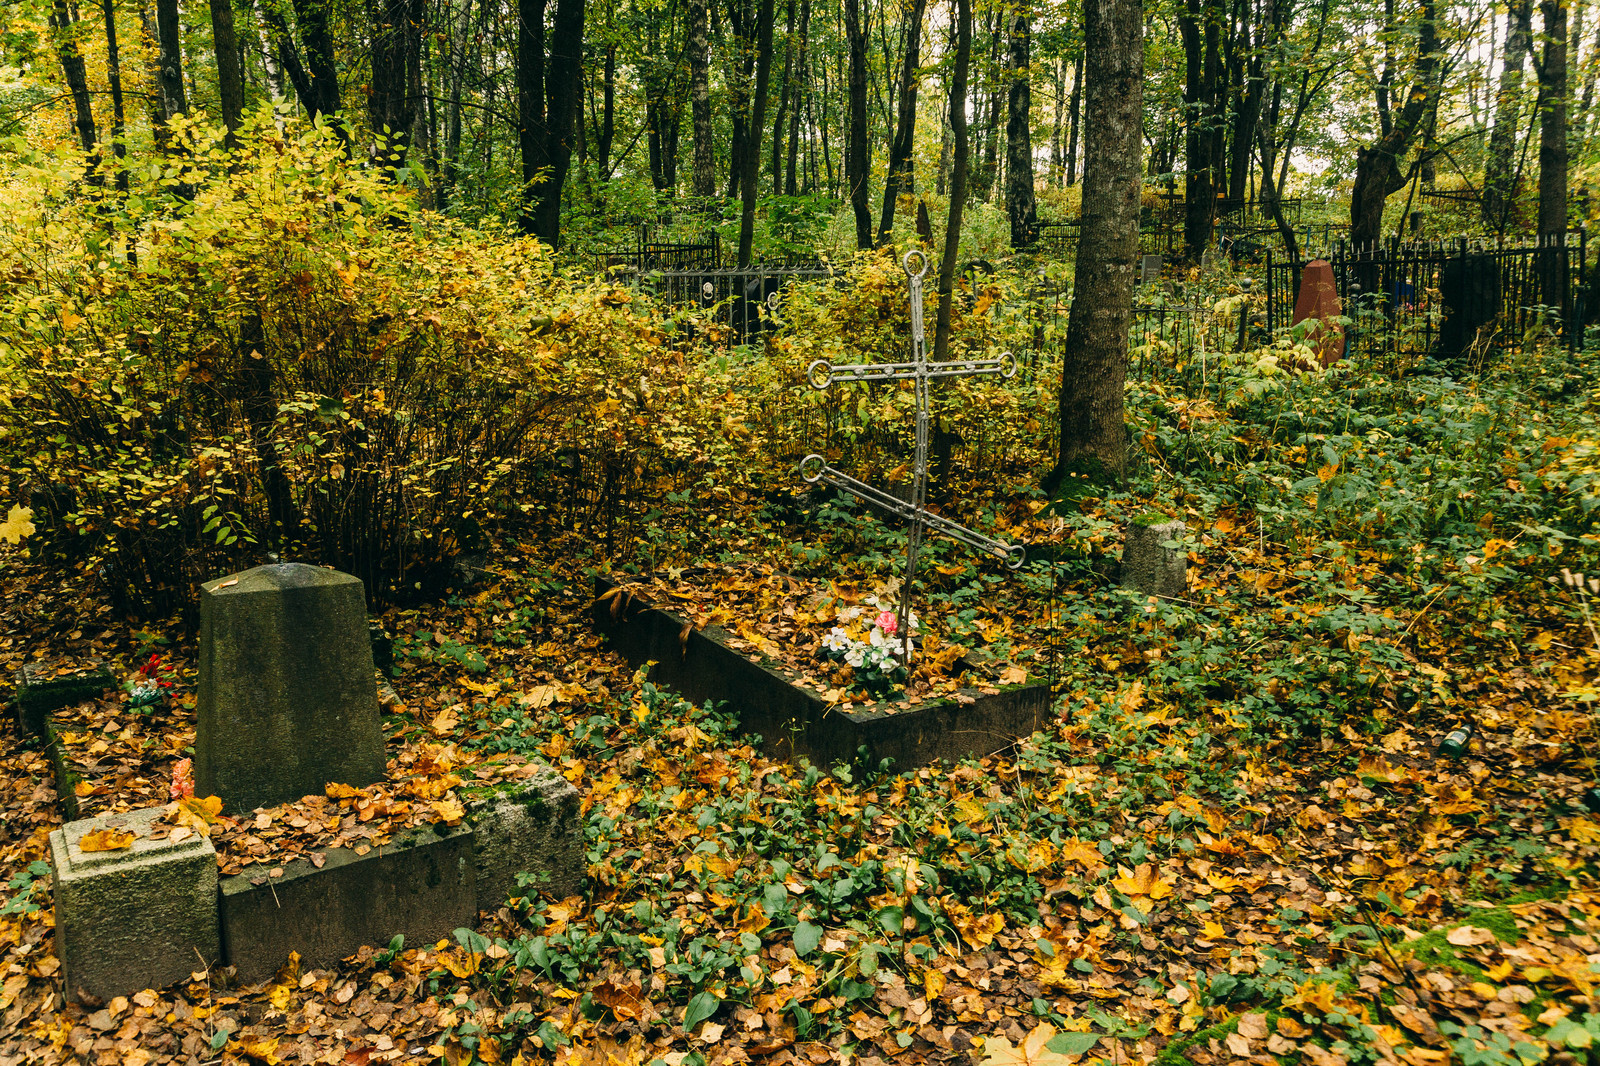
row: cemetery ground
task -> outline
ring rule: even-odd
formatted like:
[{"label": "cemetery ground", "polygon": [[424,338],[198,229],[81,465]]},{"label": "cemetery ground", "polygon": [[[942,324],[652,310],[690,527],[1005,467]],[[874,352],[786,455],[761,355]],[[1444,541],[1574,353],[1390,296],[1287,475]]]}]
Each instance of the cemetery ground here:
[{"label": "cemetery ground", "polygon": [[[111,811],[161,802],[192,738],[197,658],[192,617],[130,622],[109,607],[95,573],[45,566],[26,538],[0,555],[0,666],[106,663],[121,682],[160,655],[167,701],[139,709],[116,689],[57,714],[67,798],[44,747],[0,726],[0,1063],[532,1063],[1115,1062],[1583,1062],[1600,1037],[1594,705],[1600,695],[1596,592],[1600,354],[1534,338],[1467,377],[1380,358],[1302,375],[1283,349],[1142,355],[1127,398],[1135,461],[1126,486],[1041,495],[1037,443],[955,458],[932,496],[941,513],[1030,547],[1022,570],[932,540],[915,607],[937,639],[1055,683],[1048,727],[982,758],[916,768],[776,761],[740,730],[738,705],[690,705],[633,670],[590,626],[598,577],[666,591],[707,572],[734,586],[696,585],[697,609],[757,649],[792,637],[769,616],[797,582],[865,598],[894,573],[904,535],[846,496],[810,492],[777,447],[739,477],[640,488],[650,511],[619,517],[614,538],[542,506],[502,527],[470,584],[381,613],[393,656],[383,722],[392,764],[412,771],[404,788],[331,789],[320,803],[203,818],[225,861],[270,881],[281,859],[370,844],[411,821],[449,822],[506,761],[544,760],[582,795],[588,881],[579,895],[549,899],[536,882],[442,942],[377,944],[332,967],[287,964],[272,981],[241,988],[215,960],[196,959],[191,981],[100,1002],[67,1003],[54,950],[48,835],[79,806]],[[1154,514],[1184,520],[1189,582],[1182,596],[1148,599],[1120,587],[1116,569],[1125,527]],[[997,426],[1049,421],[1043,375],[981,400]],[[885,269],[847,298],[903,307],[903,281]],[[766,351],[814,342],[821,328],[777,335]],[[790,320],[827,318],[796,301]]]}]

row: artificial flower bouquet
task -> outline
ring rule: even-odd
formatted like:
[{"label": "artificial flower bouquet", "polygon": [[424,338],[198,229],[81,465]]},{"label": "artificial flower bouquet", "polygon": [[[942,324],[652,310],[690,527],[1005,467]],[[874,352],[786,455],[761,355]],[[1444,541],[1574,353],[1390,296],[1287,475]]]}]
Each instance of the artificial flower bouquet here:
[{"label": "artificial flower bouquet", "polygon": [[160,653],[153,653],[125,684],[128,700],[128,706],[132,708],[147,708],[161,703],[174,686],[176,670]]},{"label": "artificial flower bouquet", "polygon": [[[883,695],[907,682],[910,673],[901,657],[904,641],[899,630],[899,620],[894,610],[880,603],[877,597],[870,597],[865,607],[846,607],[839,610],[835,620],[840,624],[834,625],[823,639],[820,650],[821,657],[849,667],[855,680],[874,693]],[[919,624],[914,611],[907,620],[914,648]]]}]

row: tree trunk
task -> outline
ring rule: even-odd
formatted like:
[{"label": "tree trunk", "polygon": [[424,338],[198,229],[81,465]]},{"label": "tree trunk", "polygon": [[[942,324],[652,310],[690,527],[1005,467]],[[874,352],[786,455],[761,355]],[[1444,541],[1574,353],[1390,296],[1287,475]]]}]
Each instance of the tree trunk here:
[{"label": "tree trunk", "polygon": [[156,0],[155,5],[159,45],[159,76],[165,116],[168,121],[187,112],[187,103],[184,86],[181,47],[181,26],[177,0]]},{"label": "tree trunk", "polygon": [[1218,125],[1216,110],[1216,90],[1220,76],[1219,29],[1216,10],[1208,0],[1186,0],[1178,20],[1185,53],[1185,210],[1184,231],[1185,255],[1196,262],[1210,243],[1216,216],[1216,175],[1214,171]]},{"label": "tree trunk", "polygon": [[[1436,74],[1441,48],[1435,20],[1435,0],[1419,0],[1421,11],[1416,55],[1414,59],[1410,92],[1396,115],[1383,114],[1387,130],[1372,147],[1358,150],[1351,205],[1351,238],[1358,248],[1373,246],[1381,234],[1383,210],[1387,196],[1405,185],[1405,177],[1398,163],[1420,131],[1437,98]],[[1363,287],[1371,291],[1367,281],[1363,280]]]},{"label": "tree trunk", "polygon": [[959,251],[959,240],[968,180],[970,148],[966,109],[972,35],[972,17],[970,0],[956,0],[954,63],[950,86],[949,122],[953,141],[950,191],[944,247],[939,272],[939,300],[932,359],[939,362],[948,361],[954,277]]},{"label": "tree trunk", "polygon": [[439,200],[440,210],[446,209],[460,177],[459,163],[462,132],[462,102],[467,50],[471,27],[472,0],[464,0],[459,25],[452,28],[448,98],[445,126],[444,160]]},{"label": "tree trunk", "polygon": [[810,0],[801,0],[798,51],[795,73],[795,85],[788,133],[787,166],[784,192],[791,196],[797,195],[801,189],[796,168],[799,162],[799,133],[802,103],[810,99],[809,56]]},{"label": "tree trunk", "polygon": [[423,0],[379,0],[372,14],[374,20],[371,47],[371,78],[369,100],[369,120],[375,140],[375,158],[387,169],[396,169],[404,165],[411,141],[418,101],[411,92],[420,68]]},{"label": "tree trunk", "polygon": [[[113,155],[117,161],[116,176],[116,187],[125,194],[129,186],[128,172],[124,164],[126,153],[125,135],[126,121],[114,0],[102,0],[102,11],[107,47],[107,69],[113,108],[113,123],[110,133]],[[131,262],[135,260],[134,242],[130,241],[128,254]]]},{"label": "tree trunk", "polygon": [[750,0],[725,0],[725,8],[735,44],[727,80],[730,116],[730,164],[725,195],[731,199],[740,197],[744,167],[744,153],[749,143],[750,100],[755,58],[757,13],[748,7]]},{"label": "tree trunk", "polygon": [[867,94],[867,40],[861,19],[860,0],[845,0],[845,25],[849,49],[849,98],[848,137],[845,167],[845,179],[854,214],[858,248],[863,250],[872,248],[873,234],[869,203],[870,148],[868,139]]},{"label": "tree trunk", "polygon": [[97,160],[98,133],[93,115],[85,61],[72,32],[77,21],[66,0],[55,0],[49,18],[49,23],[55,39],[56,50],[74,105],[74,124],[80,146],[85,154],[88,171],[93,173]]},{"label": "tree trunk", "polygon": [[1012,247],[1020,249],[1032,243],[1037,231],[1037,221],[1030,119],[1031,99],[1030,47],[1031,35],[1028,12],[1020,3],[1009,26],[1010,69],[1013,71],[1008,100],[1006,199]]},{"label": "tree trunk", "polygon": [[237,144],[236,132],[241,124],[244,104],[244,88],[242,71],[239,61],[239,48],[235,27],[232,0],[209,0],[222,117],[228,133],[228,142],[231,148]]},{"label": "tree trunk", "polygon": [[1053,488],[1073,475],[1101,482],[1123,479],[1126,472],[1126,434],[1123,399],[1128,359],[1140,201],[1143,82],[1143,17],[1141,0],[1084,0],[1087,110],[1091,120],[1086,129],[1082,226],[1075,267],[1074,293],[1064,345],[1059,409],[1060,451],[1058,463],[1046,481]]},{"label": "tree trunk", "polygon": [[899,93],[896,126],[891,145],[876,244],[881,247],[891,238],[898,196],[915,192],[913,153],[917,98],[919,88],[917,72],[920,60],[920,40],[926,0],[911,0],[911,8],[906,12],[905,48],[899,81]]},{"label": "tree trunk", "polygon": [[584,0],[557,0],[546,59],[544,26],[545,0],[519,0],[518,77],[519,135],[526,200],[520,223],[523,230],[560,249],[560,203],[574,145],[574,130],[581,83]]},{"label": "tree trunk", "polygon": [[796,11],[796,0],[788,0],[785,42],[785,64],[781,80],[779,104],[774,122],[771,146],[772,195],[782,195],[784,191],[783,166],[785,159],[785,132],[788,122],[794,86],[795,48],[794,35]]},{"label": "tree trunk", "polygon": [[769,89],[772,54],[774,0],[760,0],[756,31],[756,72],[754,100],[747,127],[749,139],[744,156],[744,169],[741,185],[742,210],[737,264],[746,268],[752,261],[754,223],[761,155],[760,151]]},{"label": "tree trunk", "polygon": [[1544,46],[1538,70],[1540,87],[1540,120],[1538,233],[1543,234],[1565,233],[1567,227],[1567,183],[1568,151],[1566,121],[1567,99],[1567,10],[1563,0],[1541,0]]},{"label": "tree trunk", "polygon": [[1515,193],[1514,159],[1520,115],[1521,95],[1525,62],[1531,47],[1531,0],[1511,0],[1508,13],[1508,24],[1495,110],[1494,124],[1489,143],[1481,204],[1481,213],[1485,226],[1498,233],[1504,233]]},{"label": "tree trunk", "polygon": [[257,19],[256,32],[260,46],[263,67],[269,92],[274,100],[286,98],[286,87],[283,79],[284,74],[277,57],[278,49],[268,29],[267,21],[257,7],[255,0],[246,0],[249,11],[255,14]]},{"label": "tree trunk", "polygon": [[[294,0],[293,5],[305,53],[305,62],[309,79],[309,99],[302,99],[313,118],[321,116],[334,121],[342,104],[330,24],[329,0]],[[342,138],[347,135],[341,122],[337,127]]]},{"label": "tree trunk", "polygon": [[709,56],[707,0],[688,0],[688,58],[689,62],[693,152],[694,156],[692,180],[693,194],[698,197],[709,198],[715,194],[715,179],[712,120],[709,87]]},{"label": "tree trunk", "polygon": [[1066,164],[1065,185],[1070,187],[1077,183],[1081,109],[1084,72],[1084,56],[1081,52],[1074,62],[1074,79],[1070,105],[1069,132],[1066,153]]},{"label": "tree trunk", "polygon": [[269,2],[258,7],[265,43],[270,37],[270,47],[276,54],[283,73],[288,77],[297,100],[310,116],[315,116],[315,95],[310,76],[303,65],[296,45],[290,30],[281,13]]},{"label": "tree trunk", "polygon": [[1056,187],[1061,186],[1064,172],[1063,149],[1064,114],[1066,107],[1066,63],[1058,57],[1053,63],[1054,73],[1054,90],[1050,139],[1050,161],[1046,187]]},{"label": "tree trunk", "polygon": [[615,138],[616,43],[606,42],[602,79],[602,100],[601,119],[596,139],[596,171],[600,182],[608,182],[611,175],[611,156]]}]

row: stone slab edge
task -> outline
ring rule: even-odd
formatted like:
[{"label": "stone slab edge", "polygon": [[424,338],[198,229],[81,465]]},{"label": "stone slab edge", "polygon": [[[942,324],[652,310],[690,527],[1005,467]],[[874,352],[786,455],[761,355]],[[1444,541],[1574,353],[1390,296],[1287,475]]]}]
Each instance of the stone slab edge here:
[{"label": "stone slab edge", "polygon": [[105,663],[95,663],[86,669],[70,675],[45,681],[35,681],[30,676],[30,671],[43,663],[26,663],[16,671],[13,704],[17,726],[23,736],[45,734],[49,715],[56,710],[81,700],[99,696],[117,685]]},{"label": "stone slab edge", "polygon": [[[847,712],[828,707],[820,696],[720,641],[717,629],[693,630],[681,638],[687,620],[667,610],[630,603],[613,616],[612,601],[597,602],[590,611],[592,624],[636,667],[653,660],[650,680],[669,687],[691,701],[719,700],[735,703],[743,731],[762,735],[764,751],[786,759],[802,754],[824,764],[855,760],[864,745],[873,761],[890,758],[897,769],[914,768],[936,760],[988,755],[1023,739],[1047,722],[1052,699],[1048,684],[1023,685],[991,694],[962,690],[972,703],[949,700],[894,712],[867,708]],[[597,598],[616,586],[604,577],[596,579]]]},{"label": "stone slab edge", "polygon": [[223,958],[234,967],[239,984],[254,984],[270,979],[286,964],[290,951],[299,952],[303,967],[326,967],[356,953],[362,946],[385,946],[395,934],[404,934],[408,946],[420,946],[450,935],[453,929],[475,925],[477,908],[473,828],[464,825],[452,828],[418,828],[362,856],[347,848],[328,849],[322,868],[303,858],[284,864],[282,877],[269,877],[270,866],[259,864],[219,882],[219,905]]}]

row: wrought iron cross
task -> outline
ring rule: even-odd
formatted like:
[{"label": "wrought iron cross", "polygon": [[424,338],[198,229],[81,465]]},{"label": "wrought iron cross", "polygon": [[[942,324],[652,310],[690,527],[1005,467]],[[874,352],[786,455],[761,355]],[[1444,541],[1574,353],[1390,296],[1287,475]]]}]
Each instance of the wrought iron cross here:
[{"label": "wrought iron cross", "polygon": [[[908,547],[896,624],[902,639],[900,658],[909,666],[912,653],[910,597],[924,534],[928,529],[1003,559],[1012,570],[1025,562],[1025,547],[990,538],[927,510],[926,503],[929,427],[929,385],[936,378],[987,375],[1014,376],[1018,368],[1015,358],[1008,351],[997,358],[930,363],[927,359],[923,315],[923,280],[928,272],[928,257],[918,249],[905,254],[902,264],[908,278],[911,332],[911,360],[907,362],[835,366],[823,359],[812,362],[806,375],[811,386],[822,391],[837,383],[913,381],[915,390],[915,433],[914,470],[910,501],[904,501],[829,466],[822,455],[810,454],[801,461],[800,471],[807,483],[825,483],[849,493],[908,521]],[[913,263],[920,260],[920,268],[913,270]]]}]

